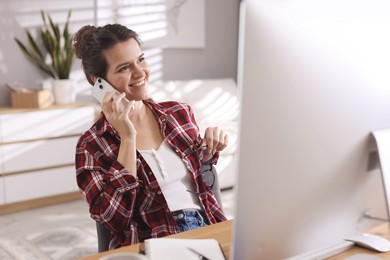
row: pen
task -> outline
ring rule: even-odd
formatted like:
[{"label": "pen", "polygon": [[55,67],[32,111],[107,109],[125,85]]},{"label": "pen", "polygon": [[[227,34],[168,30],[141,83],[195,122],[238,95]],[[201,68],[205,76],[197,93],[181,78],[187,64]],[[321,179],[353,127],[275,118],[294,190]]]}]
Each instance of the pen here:
[{"label": "pen", "polygon": [[199,259],[200,260],[212,260],[206,257],[202,254],[195,250],[191,248],[187,247],[187,249],[194,253],[198,255]]}]

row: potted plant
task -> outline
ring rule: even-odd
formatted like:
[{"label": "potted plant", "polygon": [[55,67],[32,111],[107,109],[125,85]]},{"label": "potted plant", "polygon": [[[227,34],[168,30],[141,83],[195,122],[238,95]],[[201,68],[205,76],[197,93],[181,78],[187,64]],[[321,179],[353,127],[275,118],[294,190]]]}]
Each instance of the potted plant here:
[{"label": "potted plant", "polygon": [[62,104],[74,102],[75,98],[73,83],[69,78],[71,70],[75,58],[72,45],[73,35],[69,33],[69,22],[71,14],[71,11],[68,12],[66,23],[62,32],[61,32],[58,24],[54,23],[50,15],[44,13],[44,11],[41,11],[41,15],[43,22],[43,26],[40,30],[40,41],[36,40],[29,31],[26,31],[28,39],[28,45],[23,44],[19,39],[15,38],[16,42],[23,53],[31,62],[38,66],[39,69],[52,78],[53,87],[56,103]]}]

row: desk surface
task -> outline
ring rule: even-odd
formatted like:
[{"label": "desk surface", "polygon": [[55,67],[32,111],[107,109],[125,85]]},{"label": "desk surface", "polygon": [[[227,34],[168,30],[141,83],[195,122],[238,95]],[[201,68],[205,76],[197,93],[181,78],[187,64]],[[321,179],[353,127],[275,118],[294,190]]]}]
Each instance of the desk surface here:
[{"label": "desk surface", "polygon": [[[204,227],[198,229],[192,230],[169,236],[169,237],[174,238],[194,238],[198,239],[207,238],[213,238],[217,240],[220,244],[227,258],[230,259],[230,246],[232,235],[231,237],[232,220]],[[386,253],[379,253],[360,247],[356,246],[338,255],[328,258],[328,260],[343,260],[348,257],[358,254],[367,254],[378,257],[381,259],[390,259],[390,252]],[[79,260],[99,260],[102,256],[114,253],[115,252],[139,252],[139,248],[140,244],[136,244],[131,246],[128,246],[102,253],[85,257]],[[369,234],[370,233],[382,236],[390,240],[390,235],[389,224],[387,223],[374,228],[370,230]]]},{"label": "desk surface", "polygon": [[[357,246],[355,246],[350,249],[342,253],[337,255],[327,259],[330,260],[345,260],[345,258],[350,257],[354,255],[361,254],[368,254],[379,258],[380,259],[388,259],[390,260],[390,252],[384,253],[375,252],[371,250]],[[390,239],[390,228],[388,223],[387,223],[380,225],[372,229],[367,233],[369,233],[381,236],[387,238],[385,239]],[[362,259],[364,258],[359,258]]]},{"label": "desk surface", "polygon": [[[193,238],[200,239],[209,238],[213,238],[217,240],[221,246],[227,258],[230,259],[230,254],[231,232],[231,220],[212,225],[172,235],[168,236],[171,238]],[[99,260],[99,258],[105,255],[110,254],[114,252],[139,252],[139,248],[140,244],[136,244],[134,245],[128,246],[102,253],[85,257],[80,260]]]}]

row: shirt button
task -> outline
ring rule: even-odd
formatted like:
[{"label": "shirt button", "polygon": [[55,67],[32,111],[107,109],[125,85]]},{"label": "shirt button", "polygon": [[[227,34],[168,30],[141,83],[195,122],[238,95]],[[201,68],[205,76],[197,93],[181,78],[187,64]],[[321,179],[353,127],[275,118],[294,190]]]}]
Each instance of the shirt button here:
[{"label": "shirt button", "polygon": [[152,174],[152,172],[150,172],[147,174],[151,176]]},{"label": "shirt button", "polygon": [[183,219],[184,218],[184,214],[182,213],[181,213],[176,216],[180,219]]},{"label": "shirt button", "polygon": [[163,193],[160,191],[158,191],[157,194],[160,195]]}]

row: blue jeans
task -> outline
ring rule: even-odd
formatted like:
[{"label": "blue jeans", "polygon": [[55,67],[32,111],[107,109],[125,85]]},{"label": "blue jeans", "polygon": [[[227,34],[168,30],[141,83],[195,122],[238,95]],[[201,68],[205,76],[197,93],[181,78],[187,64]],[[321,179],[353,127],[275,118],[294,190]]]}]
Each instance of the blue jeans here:
[{"label": "blue jeans", "polygon": [[203,211],[192,209],[183,209],[185,210],[180,210],[172,212],[174,219],[179,227],[181,232],[197,228],[208,225],[208,221]]}]

